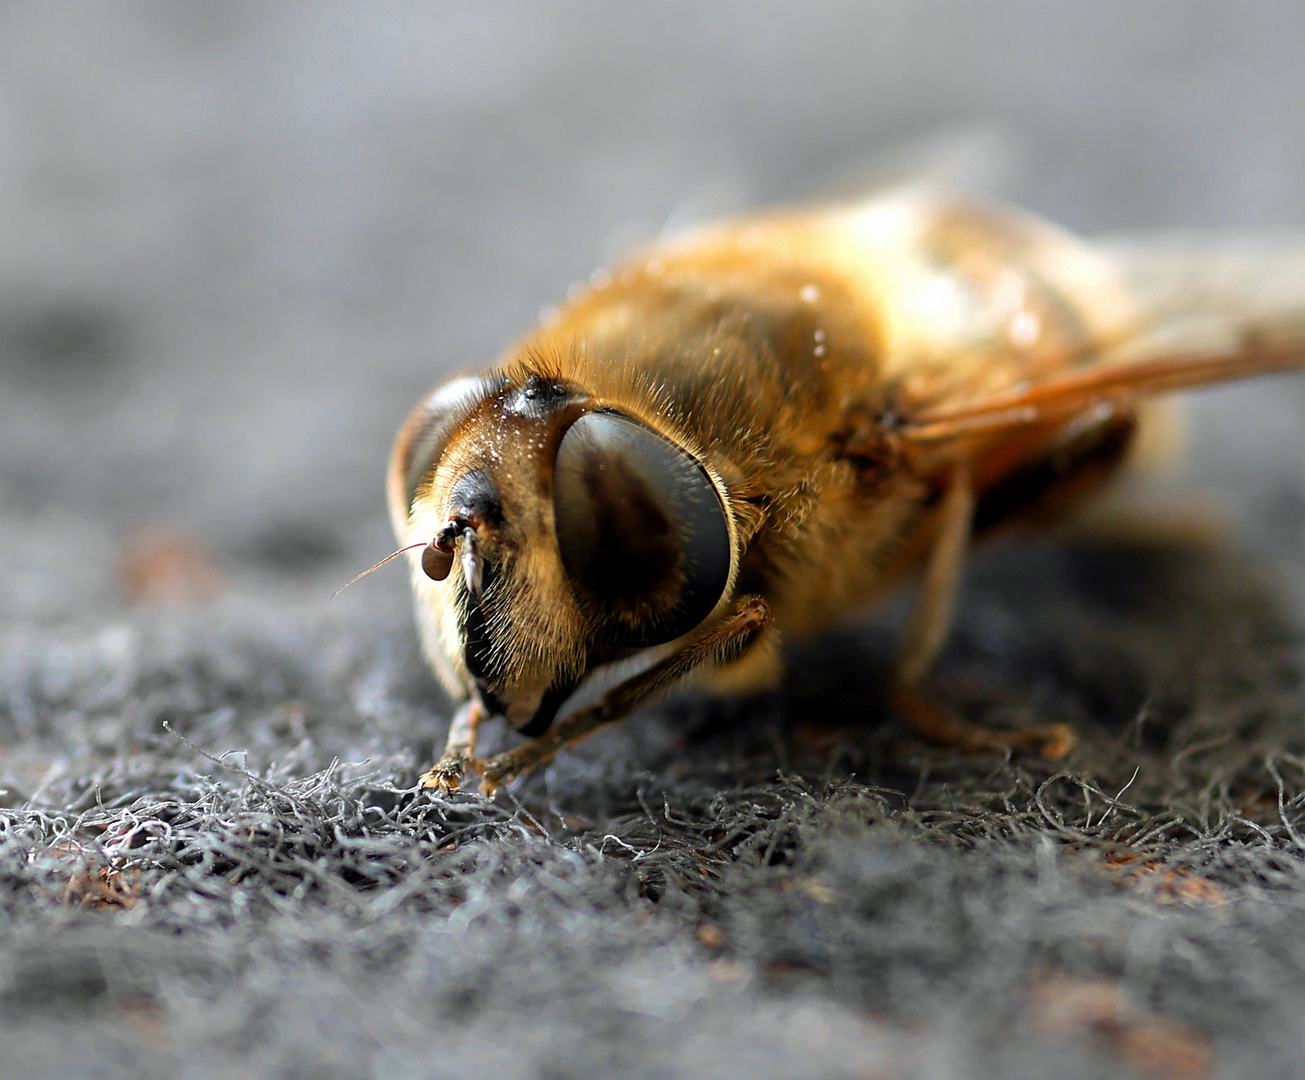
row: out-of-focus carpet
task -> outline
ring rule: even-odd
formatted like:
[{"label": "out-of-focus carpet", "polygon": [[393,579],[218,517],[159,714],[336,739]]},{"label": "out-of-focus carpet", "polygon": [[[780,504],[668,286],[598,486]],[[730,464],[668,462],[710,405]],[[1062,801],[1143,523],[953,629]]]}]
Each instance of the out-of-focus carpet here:
[{"label": "out-of-focus carpet", "polygon": [[1205,491],[1231,511],[1221,540],[1186,550],[1130,550],[1042,538],[991,550],[975,562],[941,685],[975,717],[1073,721],[1084,739],[1064,763],[963,756],[915,744],[887,719],[879,691],[902,605],[798,647],[782,693],[721,706],[683,698],[646,711],[492,801],[414,792],[448,711],[416,653],[402,571],[375,574],[328,604],[335,586],[389,550],[379,482],[393,429],[423,389],[457,368],[485,363],[573,280],[670,221],[922,170],[991,188],[1083,231],[1173,226],[1299,228],[1305,219],[1304,14],[1281,7],[900,3],[865,5],[646,5],[9,4],[0,9],[0,1075],[20,1077],[1151,1076],[1305,1076],[1305,731],[1302,727],[1305,499],[1305,387],[1295,378],[1202,394],[1194,403],[1189,463],[1170,491]]}]

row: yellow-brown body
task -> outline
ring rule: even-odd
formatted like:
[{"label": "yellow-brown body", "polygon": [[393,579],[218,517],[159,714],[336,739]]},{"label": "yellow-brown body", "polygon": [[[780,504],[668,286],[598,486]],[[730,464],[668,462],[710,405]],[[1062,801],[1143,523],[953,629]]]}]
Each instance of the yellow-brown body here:
[{"label": "yellow-brown body", "polygon": [[[432,395],[401,430],[390,466],[389,497],[396,533],[403,544],[425,541],[447,524],[452,489],[467,475],[491,476],[501,514],[473,537],[496,569],[481,606],[493,677],[479,685],[513,724],[525,728],[549,693],[639,649],[611,644],[576,594],[559,554],[551,484],[558,440],[576,415],[609,408],[659,434],[701,463],[724,507],[732,553],[728,584],[703,626],[722,618],[739,596],[760,597],[771,617],[736,649],[707,659],[698,671],[722,689],[744,689],[775,679],[780,636],[815,632],[926,566],[952,516],[968,515],[953,531],[984,528],[1091,484],[1121,458],[1134,426],[1132,399],[1150,392],[1301,364],[1299,341],[1268,352],[1244,342],[1221,353],[1139,347],[1153,329],[1116,266],[1089,246],[1031,217],[927,193],[904,192],[846,207],[779,213],[714,228],[664,244],[592,282],[512,348],[494,369]],[[455,575],[433,581],[413,558],[413,580],[424,649],[449,691],[462,698],[478,690],[466,661],[468,587]],[[548,416],[536,415],[527,387],[558,396]],[[969,492],[966,510],[946,497],[959,483]],[[672,655],[697,629],[652,651]]]}]

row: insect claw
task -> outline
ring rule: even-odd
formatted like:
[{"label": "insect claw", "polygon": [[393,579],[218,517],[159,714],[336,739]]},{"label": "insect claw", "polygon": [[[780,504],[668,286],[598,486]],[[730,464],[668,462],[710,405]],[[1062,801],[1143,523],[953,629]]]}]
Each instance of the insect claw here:
[{"label": "insect claw", "polygon": [[439,791],[444,794],[451,794],[459,791],[465,772],[465,762],[459,758],[441,760],[420,778],[419,785],[426,789]]}]

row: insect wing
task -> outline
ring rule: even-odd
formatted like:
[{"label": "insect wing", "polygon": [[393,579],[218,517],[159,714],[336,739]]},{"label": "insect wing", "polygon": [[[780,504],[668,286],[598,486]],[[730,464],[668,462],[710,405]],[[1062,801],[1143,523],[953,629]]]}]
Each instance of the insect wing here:
[{"label": "insect wing", "polygon": [[1086,351],[1067,366],[997,392],[933,401],[915,408],[903,402],[900,436],[906,446],[927,447],[951,441],[1000,435],[1033,425],[1054,424],[1096,412],[1106,415],[1142,398],[1232,380],[1305,368],[1305,244],[1233,243],[1188,236],[1145,243],[1132,241],[1101,245],[1138,302],[1132,332],[1122,340]]}]

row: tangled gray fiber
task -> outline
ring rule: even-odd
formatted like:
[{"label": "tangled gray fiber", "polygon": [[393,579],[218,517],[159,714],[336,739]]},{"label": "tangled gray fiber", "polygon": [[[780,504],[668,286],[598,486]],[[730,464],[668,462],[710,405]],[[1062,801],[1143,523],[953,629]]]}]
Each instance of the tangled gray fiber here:
[{"label": "tangled gray fiber", "polygon": [[[1047,543],[1009,548],[982,560],[949,667],[977,710],[983,698],[1032,696],[1040,713],[1076,717],[1084,742],[1066,762],[961,756],[911,743],[873,699],[891,628],[871,626],[811,645],[782,694],[729,706],[682,699],[644,713],[490,801],[472,792],[439,798],[415,786],[439,730],[427,717],[433,692],[400,632],[320,661],[340,626],[294,631],[218,604],[198,614],[154,614],[72,650],[46,638],[7,653],[8,744],[44,757],[29,791],[11,787],[3,816],[4,1030],[11,1075],[184,1075],[441,1076],[488,1068],[498,1075],[935,1075],[937,1071],[1098,1076],[1122,1065],[1143,1075],[1212,1076],[1215,1066],[1293,1069],[1305,994],[1301,916],[1304,779],[1294,638],[1272,626],[1264,596],[1217,577],[1223,557],[1090,552]],[[985,618],[1052,623],[1046,636],[1021,631],[996,662],[979,647]],[[1087,598],[1072,579],[1129,578],[1121,592],[1148,580],[1153,606]],[[1038,616],[1040,588],[1009,599],[1029,577],[1058,582],[1059,612]],[[1011,685],[976,688],[980,668],[996,668]],[[1221,618],[1238,632],[1214,637],[1203,629]],[[851,686],[852,654],[867,658]]]}]

